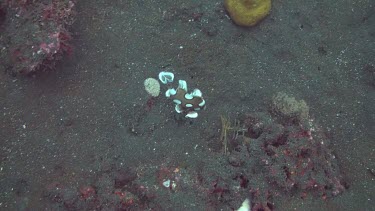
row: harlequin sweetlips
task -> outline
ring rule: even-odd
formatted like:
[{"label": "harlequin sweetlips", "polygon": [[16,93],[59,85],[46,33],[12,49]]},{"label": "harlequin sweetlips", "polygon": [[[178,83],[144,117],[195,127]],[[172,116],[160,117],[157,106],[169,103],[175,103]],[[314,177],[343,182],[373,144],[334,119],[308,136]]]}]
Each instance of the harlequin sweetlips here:
[{"label": "harlequin sweetlips", "polygon": [[[205,108],[205,101],[202,96],[202,92],[198,89],[194,89],[192,93],[188,93],[187,84],[185,80],[179,80],[179,84],[177,88],[177,89],[172,88],[168,89],[165,94],[167,98],[171,98],[176,105],[175,104],[175,109],[177,113],[181,113],[185,115],[185,117],[190,118],[198,118],[198,113],[196,112]],[[161,72],[159,75],[159,79],[163,82],[163,78],[164,79],[168,78],[170,80],[164,80],[164,81],[168,81],[165,83],[172,82],[174,77],[173,73],[167,72]]]},{"label": "harlequin sweetlips", "polygon": [[174,74],[171,72],[167,72],[163,71],[159,73],[159,79],[163,84],[167,84],[168,83],[173,82],[174,78]]}]

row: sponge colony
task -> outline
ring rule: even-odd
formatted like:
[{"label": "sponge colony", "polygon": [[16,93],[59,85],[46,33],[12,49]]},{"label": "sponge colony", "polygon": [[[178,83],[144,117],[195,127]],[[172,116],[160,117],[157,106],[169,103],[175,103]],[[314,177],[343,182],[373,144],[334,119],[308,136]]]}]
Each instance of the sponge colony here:
[{"label": "sponge colony", "polygon": [[256,25],[259,21],[266,17],[269,13],[271,8],[271,0],[225,0],[224,3],[225,7],[231,18],[237,25],[244,26],[252,26]]},{"label": "sponge colony", "polygon": [[159,96],[160,92],[160,85],[159,81],[153,78],[148,78],[144,81],[144,85],[145,89],[148,93],[149,94],[153,97],[155,97]]}]

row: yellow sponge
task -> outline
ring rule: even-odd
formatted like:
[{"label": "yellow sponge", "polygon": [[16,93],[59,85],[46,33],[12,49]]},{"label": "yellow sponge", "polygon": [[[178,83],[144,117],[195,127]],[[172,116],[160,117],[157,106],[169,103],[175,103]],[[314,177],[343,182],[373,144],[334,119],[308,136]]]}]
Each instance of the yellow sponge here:
[{"label": "yellow sponge", "polygon": [[256,25],[259,21],[266,17],[269,13],[271,8],[271,0],[225,0],[224,3],[225,7],[231,18],[237,25],[244,26],[252,26]]}]

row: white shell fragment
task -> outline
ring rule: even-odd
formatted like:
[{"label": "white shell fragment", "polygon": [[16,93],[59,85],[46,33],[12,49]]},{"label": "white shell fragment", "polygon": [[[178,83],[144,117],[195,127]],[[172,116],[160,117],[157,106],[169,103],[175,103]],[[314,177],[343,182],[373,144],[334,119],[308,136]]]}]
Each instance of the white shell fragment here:
[{"label": "white shell fragment", "polygon": [[250,203],[249,199],[245,199],[240,208],[236,210],[239,211],[250,211]]},{"label": "white shell fragment", "polygon": [[164,181],[163,184],[164,187],[169,188],[171,184],[171,182],[168,178],[168,180]]},{"label": "white shell fragment", "polygon": [[187,84],[185,80],[179,80],[179,84],[178,88],[179,88],[185,91],[186,93],[187,91]]},{"label": "white shell fragment", "polygon": [[190,111],[192,112],[187,113],[185,117],[188,118],[197,118],[198,117],[198,113],[194,111]]},{"label": "white shell fragment", "polygon": [[167,72],[163,71],[159,73],[159,79],[163,84],[167,84],[168,83],[173,82],[174,78],[174,74],[171,72]]}]

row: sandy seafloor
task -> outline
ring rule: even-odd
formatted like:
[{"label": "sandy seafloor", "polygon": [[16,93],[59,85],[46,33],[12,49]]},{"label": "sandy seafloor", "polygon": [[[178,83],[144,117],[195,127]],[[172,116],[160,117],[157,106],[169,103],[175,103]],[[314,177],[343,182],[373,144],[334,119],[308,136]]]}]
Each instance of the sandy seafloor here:
[{"label": "sandy seafloor", "polygon": [[[224,11],[222,1],[216,0],[158,0],[100,0],[77,2],[77,19],[73,27],[74,41],[74,53],[59,63],[55,71],[31,77],[13,77],[2,73],[0,80],[0,106],[2,110],[0,120],[0,210],[35,210],[52,209],[49,201],[43,198],[46,186],[57,181],[77,188],[108,165],[118,168],[155,168],[172,163],[177,166],[193,169],[199,165],[207,166],[225,159],[220,147],[215,147],[212,143],[220,132],[220,114],[234,118],[246,113],[265,110],[272,96],[281,91],[305,100],[310,108],[310,117],[330,134],[331,143],[342,172],[350,187],[338,196],[327,200],[316,198],[305,200],[295,197],[283,195],[274,200],[276,210],[375,210],[375,160],[375,138],[375,0],[311,1],[273,1],[271,14],[263,21],[253,28],[242,28],[233,24]],[[173,103],[162,95],[158,97],[150,111],[144,110],[149,97],[143,88],[143,81],[149,77],[157,77],[160,70],[173,70],[177,80],[186,79],[189,88],[197,87],[202,91],[208,108],[200,113],[197,119],[180,122],[176,121]],[[166,193],[158,199],[164,210],[205,210],[205,200],[183,191]],[[144,178],[145,184],[158,185]]]}]

